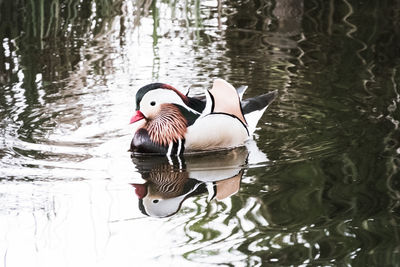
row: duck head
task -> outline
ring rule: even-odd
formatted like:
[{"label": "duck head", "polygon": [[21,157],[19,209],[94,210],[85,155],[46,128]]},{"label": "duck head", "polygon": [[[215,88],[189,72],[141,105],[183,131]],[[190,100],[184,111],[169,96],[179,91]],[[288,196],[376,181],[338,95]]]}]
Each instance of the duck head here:
[{"label": "duck head", "polygon": [[161,83],[153,83],[143,87],[139,89],[136,95],[136,113],[131,119],[130,124],[143,119],[151,120],[157,117],[165,104],[178,105],[183,107],[187,106],[189,101],[188,97],[183,94],[173,87],[169,85]]},{"label": "duck head", "polygon": [[150,141],[157,145],[166,147],[171,144],[183,139],[187,130],[188,125],[198,116],[198,112],[189,106],[190,99],[173,87],[169,85],[161,83],[152,83],[139,89],[136,95],[136,111],[129,123],[137,123],[141,122],[139,129],[143,129],[146,131],[141,131],[141,134],[148,135]]}]

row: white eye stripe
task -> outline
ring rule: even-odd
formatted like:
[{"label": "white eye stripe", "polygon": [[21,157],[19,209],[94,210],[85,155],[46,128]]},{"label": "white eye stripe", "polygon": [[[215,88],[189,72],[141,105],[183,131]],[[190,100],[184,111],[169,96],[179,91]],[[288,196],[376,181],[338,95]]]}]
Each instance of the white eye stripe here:
[{"label": "white eye stripe", "polygon": [[178,94],[171,90],[167,89],[156,89],[151,91],[150,91],[144,95],[140,103],[140,108],[142,112],[147,112],[147,109],[152,109],[154,106],[166,103],[176,104],[186,108],[188,110],[196,114],[199,114],[199,112],[193,109],[186,105],[186,104]]},{"label": "white eye stripe", "polygon": [[164,89],[156,89],[151,91],[150,91],[146,94],[143,97],[141,101],[141,106],[144,105],[150,105],[154,102],[158,104],[167,103],[173,103],[177,104],[184,105],[184,103],[180,97],[174,92],[170,90]]}]

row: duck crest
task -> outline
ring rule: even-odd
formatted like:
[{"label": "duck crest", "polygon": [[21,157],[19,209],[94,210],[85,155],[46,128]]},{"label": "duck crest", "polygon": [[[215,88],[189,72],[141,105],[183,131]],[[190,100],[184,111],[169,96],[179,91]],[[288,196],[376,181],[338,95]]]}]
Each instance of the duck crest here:
[{"label": "duck crest", "polygon": [[177,106],[173,104],[162,104],[160,107],[160,111],[158,116],[151,120],[147,122],[146,127],[148,131],[150,138],[153,142],[162,146],[167,146],[171,143],[178,142],[178,140],[183,139],[187,130],[188,123],[182,114]]},{"label": "duck crest", "polygon": [[148,93],[150,91],[158,89],[165,89],[170,90],[177,94],[182,100],[185,104],[188,104],[190,101],[188,97],[172,86],[167,84],[161,83],[151,83],[139,89],[139,90],[136,95],[136,110],[139,110],[140,106],[140,103],[144,95]]}]

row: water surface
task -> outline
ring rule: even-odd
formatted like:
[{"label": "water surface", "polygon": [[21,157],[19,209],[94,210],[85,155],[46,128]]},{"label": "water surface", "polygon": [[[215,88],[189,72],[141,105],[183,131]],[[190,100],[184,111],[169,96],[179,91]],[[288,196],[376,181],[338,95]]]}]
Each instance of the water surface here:
[{"label": "water surface", "polygon": [[[355,1],[223,1],[220,9],[217,1],[107,1],[41,1],[3,1],[0,5],[0,260],[3,266],[256,266],[320,265],[327,266],[399,266],[399,196],[400,136],[399,129],[400,3],[388,0],[370,3]],[[135,90],[148,83],[158,81],[170,84],[183,91],[189,88],[191,95],[202,95],[216,77],[224,78],[235,86],[249,85],[245,98],[278,89],[279,95],[261,120],[253,141],[243,149],[176,160],[131,158],[127,151],[133,134],[128,122],[134,110]],[[140,206],[140,185],[145,184],[158,200],[176,199],[174,209],[154,214]],[[158,183],[160,176],[170,183]]]}]

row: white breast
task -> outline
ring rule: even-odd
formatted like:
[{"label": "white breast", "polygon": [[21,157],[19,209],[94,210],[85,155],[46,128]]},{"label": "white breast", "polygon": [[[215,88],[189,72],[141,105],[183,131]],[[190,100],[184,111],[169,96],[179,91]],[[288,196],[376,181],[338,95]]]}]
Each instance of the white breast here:
[{"label": "white breast", "polygon": [[185,151],[202,150],[208,150],[230,148],[240,146],[249,138],[249,135],[246,126],[237,118],[230,115],[218,113],[212,113],[198,119],[194,124],[189,127],[185,136]]}]

